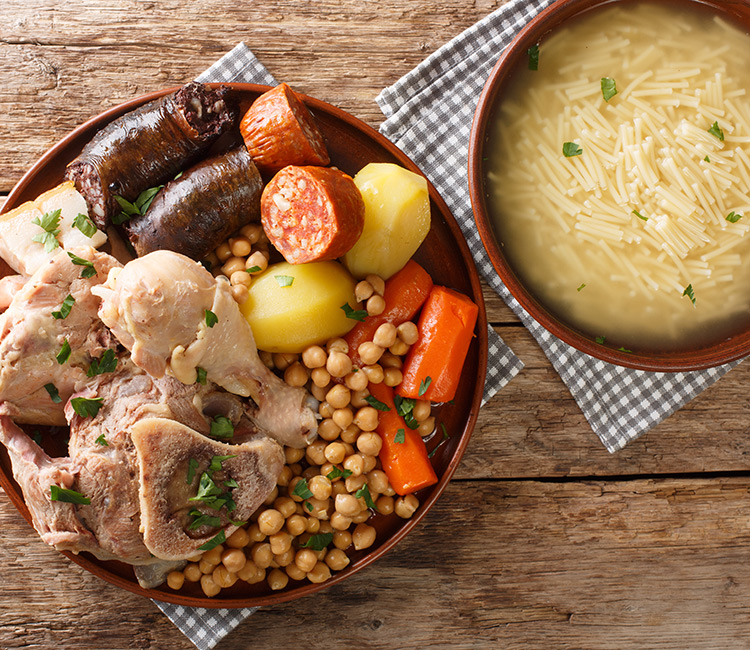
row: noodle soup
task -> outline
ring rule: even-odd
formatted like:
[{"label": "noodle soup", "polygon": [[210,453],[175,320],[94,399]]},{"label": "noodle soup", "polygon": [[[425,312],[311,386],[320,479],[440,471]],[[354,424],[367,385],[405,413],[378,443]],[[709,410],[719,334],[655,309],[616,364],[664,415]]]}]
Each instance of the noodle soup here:
[{"label": "noodle soup", "polygon": [[714,343],[750,325],[750,96],[750,36],[699,7],[687,13],[658,3],[605,5],[579,17],[538,44],[538,70],[519,69],[501,103],[485,149],[489,209],[497,237],[512,267],[532,293],[556,315],[593,339],[629,349],[670,350]]}]

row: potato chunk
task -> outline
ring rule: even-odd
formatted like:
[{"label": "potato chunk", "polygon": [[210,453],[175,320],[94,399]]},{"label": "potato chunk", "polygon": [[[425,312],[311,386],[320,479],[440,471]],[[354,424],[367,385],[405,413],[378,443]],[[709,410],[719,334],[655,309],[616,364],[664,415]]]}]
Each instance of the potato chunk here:
[{"label": "potato chunk", "polygon": [[369,274],[376,274],[386,279],[400,270],[417,250],[430,229],[430,208],[427,182],[423,177],[393,163],[369,163],[353,178],[362,195],[365,205],[365,220],[364,229],[359,239],[343,258],[344,264],[356,278],[363,278]]},{"label": "potato chunk", "polygon": [[241,310],[251,326],[258,348],[264,351],[298,353],[310,345],[324,342],[333,337],[345,335],[358,321],[347,317],[342,307],[346,303],[354,310],[359,308],[354,295],[355,281],[342,265],[333,261],[312,263],[292,265],[285,262],[271,265],[260,275],[255,278],[249,290],[249,297],[241,306]]}]

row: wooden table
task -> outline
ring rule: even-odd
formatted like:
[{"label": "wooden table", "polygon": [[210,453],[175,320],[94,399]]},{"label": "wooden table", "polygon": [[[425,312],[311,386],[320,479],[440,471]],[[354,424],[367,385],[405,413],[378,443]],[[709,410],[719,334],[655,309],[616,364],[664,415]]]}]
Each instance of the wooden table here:
[{"label": "wooden table", "polygon": [[[749,366],[740,366],[674,416],[615,455],[607,454],[539,347],[506,306],[488,289],[485,293],[490,321],[527,366],[482,412],[469,449],[452,484],[423,524],[393,552],[356,576],[316,596],[258,612],[225,639],[219,648],[426,648],[635,648],[750,648],[750,505]],[[445,42],[503,3],[491,0],[256,0],[244,3],[225,0],[69,0],[6,0],[0,12],[0,137],[2,152],[0,191],[6,195],[23,173],[48,147],[84,120],[130,97],[188,80],[243,40],[278,79],[349,111],[375,127],[383,120],[373,98]],[[188,642],[152,603],[96,579],[42,543],[3,494],[0,498],[2,597],[0,604],[0,648],[188,648]]]}]

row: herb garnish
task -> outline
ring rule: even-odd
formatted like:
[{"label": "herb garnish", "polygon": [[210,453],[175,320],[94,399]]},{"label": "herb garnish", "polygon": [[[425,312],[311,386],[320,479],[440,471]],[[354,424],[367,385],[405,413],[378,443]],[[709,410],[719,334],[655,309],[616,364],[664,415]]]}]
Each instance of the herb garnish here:
[{"label": "herb garnish", "polygon": [[601,89],[604,100],[608,102],[609,100],[617,94],[616,83],[613,78],[603,77],[605,78],[601,78]]},{"label": "herb garnish", "polygon": [[165,186],[160,185],[156,187],[149,188],[140,193],[133,203],[130,202],[118,195],[113,196],[121,208],[121,212],[112,218],[112,222],[118,225],[130,220],[133,216],[145,214],[157,193]]},{"label": "herb garnish", "polygon": [[89,217],[86,214],[80,213],[73,219],[73,226],[77,228],[81,233],[90,239],[97,231],[97,227]]},{"label": "herb garnish", "polygon": [[365,397],[364,399],[368,404],[374,408],[379,411],[389,411],[392,409],[388,405],[380,401],[372,395]]},{"label": "herb garnish", "polygon": [[50,396],[53,403],[60,403],[63,399],[59,396],[59,392],[56,386],[52,383],[48,383],[44,385],[44,387]]},{"label": "herb garnish", "polygon": [[205,316],[205,320],[206,324],[209,328],[213,328],[218,322],[218,318],[215,313],[210,310],[206,309],[204,310]]},{"label": "herb garnish", "polygon": [[596,343],[599,344],[604,344],[606,339],[606,337],[604,336],[597,336],[595,340]]},{"label": "herb garnish", "polygon": [[70,252],[67,253],[74,265],[86,267],[81,272],[81,278],[89,278],[97,274],[97,272],[94,266],[93,262],[82,258]]},{"label": "herb garnish", "polygon": [[78,397],[70,399],[70,403],[76,413],[81,417],[95,417],[103,405],[103,398],[89,398]]},{"label": "herb garnish", "polygon": [[348,303],[344,303],[341,307],[345,314],[347,318],[358,321],[363,322],[369,313],[365,310],[356,310],[352,309]]},{"label": "herb garnish", "polygon": [[66,337],[63,343],[61,349],[56,356],[56,361],[61,365],[65,363],[69,358],[71,354],[71,347]]},{"label": "herb garnish", "polygon": [[195,518],[188,527],[188,530],[194,530],[202,526],[217,527],[221,525],[221,518],[216,516],[205,514],[196,509],[192,509],[189,513],[189,515]]},{"label": "herb garnish", "polygon": [[98,444],[102,446],[109,446],[109,445],[104,436],[104,434],[102,434],[94,441]]},{"label": "herb garnish", "polygon": [[69,315],[75,300],[69,293],[64,299],[59,310],[51,312],[54,319],[65,319]]},{"label": "herb garnish", "polygon": [[577,292],[579,292],[587,286],[585,285],[587,284],[583,283],[581,285],[577,287]]},{"label": "herb garnish", "polygon": [[302,499],[308,499],[314,496],[310,490],[306,479],[302,477],[296,484],[293,490],[292,495],[297,496]]},{"label": "herb garnish", "polygon": [[257,273],[257,272],[261,271],[261,267],[257,265],[244,269],[249,274]]},{"label": "herb garnish", "polygon": [[632,355],[632,350],[627,349],[623,347],[619,347],[618,350],[626,353],[631,353]]},{"label": "herb garnish", "polygon": [[717,121],[715,121],[712,126],[708,130],[708,132],[716,137],[721,141],[725,139],[723,131],[719,126]]},{"label": "herb garnish", "polygon": [[93,377],[100,374],[112,372],[116,369],[118,361],[112,348],[108,348],[99,359],[93,359],[87,371],[87,377]]},{"label": "herb garnish", "polygon": [[310,548],[316,551],[321,551],[327,547],[333,540],[333,533],[329,532],[330,533],[321,533],[313,535],[304,543],[299,546],[303,548]]},{"label": "herb garnish", "polygon": [[347,478],[352,475],[352,471],[348,469],[341,470],[335,465],[332,470],[325,476],[332,481],[338,478]]},{"label": "herb garnish", "polygon": [[394,395],[394,404],[398,415],[404,418],[405,422],[410,429],[416,429],[420,426],[413,414],[413,410],[416,402],[412,399],[408,398],[404,398],[398,395]]},{"label": "herb garnish", "polygon": [[632,212],[632,213],[640,219],[644,221],[648,221],[648,217],[646,217],[640,214],[637,210],[633,209]]},{"label": "herb garnish", "polygon": [[423,396],[429,387],[432,381],[432,377],[428,376],[423,380],[421,381],[419,386],[418,393],[419,397]]},{"label": "herb garnish", "polygon": [[90,504],[91,502],[90,498],[86,497],[82,494],[74,490],[54,485],[50,485],[50,497],[51,501],[57,501],[83,505]]},{"label": "herb garnish", "polygon": [[404,444],[405,442],[405,431],[403,428],[399,428],[394,436],[394,443],[400,444]]},{"label": "herb garnish", "polygon": [[735,223],[741,219],[743,215],[744,214],[738,214],[733,211],[732,211],[726,216],[726,220],[730,222],[731,223]]},{"label": "herb garnish", "polygon": [[528,69],[534,71],[538,70],[539,56],[539,46],[536,44],[527,49],[528,57]]},{"label": "herb garnish", "polygon": [[563,155],[566,157],[574,157],[582,154],[583,150],[579,145],[573,142],[564,142],[562,149]]},{"label": "herb garnish", "polygon": [[196,367],[196,371],[197,375],[196,379],[197,383],[202,385],[206,385],[207,381],[207,372],[204,368],[200,367]]},{"label": "herb garnish", "polygon": [[364,498],[366,504],[368,508],[376,509],[375,503],[373,501],[367,484],[363,484],[361,488],[355,492],[355,498]]},{"label": "herb garnish", "polygon": [[44,245],[45,252],[49,253],[60,246],[57,237],[60,233],[59,226],[61,211],[59,208],[55,210],[45,213],[41,218],[37,217],[32,219],[32,223],[41,227],[44,232],[33,236],[31,240],[40,243]]},{"label": "herb garnish", "polygon": [[688,296],[688,297],[695,306],[696,302],[696,301],[692,284],[689,284],[685,289],[683,292],[682,296]]},{"label": "herb garnish", "polygon": [[221,530],[216,536],[198,548],[203,551],[208,551],[222,544],[226,541],[226,538],[224,530]]},{"label": "herb garnish", "polygon": [[188,469],[187,473],[186,482],[189,486],[192,483],[198,468],[198,463],[197,459],[191,457],[188,462]]},{"label": "herb garnish", "polygon": [[217,455],[213,456],[209,465],[207,471],[212,473],[213,472],[220,471],[223,467],[223,462],[229,459],[237,456],[233,454],[231,455]]},{"label": "herb garnish", "polygon": [[294,280],[294,276],[280,275],[275,275],[274,277],[281,288],[292,286]]},{"label": "herb garnish", "polygon": [[210,436],[215,438],[226,439],[232,439],[234,432],[234,427],[230,419],[224,416],[218,415],[213,418],[210,427]]},{"label": "herb garnish", "polygon": [[703,160],[706,162],[710,163],[710,160],[708,155],[706,155]]}]

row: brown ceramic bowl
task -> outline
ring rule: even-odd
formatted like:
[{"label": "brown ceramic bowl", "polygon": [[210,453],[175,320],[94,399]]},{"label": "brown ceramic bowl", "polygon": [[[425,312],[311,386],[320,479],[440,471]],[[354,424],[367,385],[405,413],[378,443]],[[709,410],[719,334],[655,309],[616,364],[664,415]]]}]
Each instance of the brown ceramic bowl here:
[{"label": "brown ceramic bowl", "polygon": [[[480,235],[495,270],[507,288],[529,314],[555,336],[581,351],[602,360],[626,367],[652,371],[683,371],[712,367],[750,355],[750,329],[705,346],[666,351],[623,351],[607,344],[599,344],[589,335],[582,333],[558,315],[553,314],[523,282],[506,257],[503,243],[493,226],[489,214],[486,170],[484,164],[489,128],[514,71],[528,61],[528,50],[532,45],[543,44],[545,38],[567,21],[601,5],[634,3],[638,0],[558,0],[530,21],[503,52],[491,72],[478,101],[471,132],[469,151],[469,182],[472,206]],[[676,12],[686,9],[686,5],[699,5],[714,11],[728,21],[738,25],[746,32],[750,31],[750,0],[650,0],[669,6]]]},{"label": "brown ceramic bowl", "polygon": [[[212,608],[227,607],[249,607],[274,604],[305,596],[346,579],[390,550],[421,521],[446,487],[466,448],[480,408],[487,362],[486,314],[477,273],[463,235],[447,207],[433,186],[429,185],[432,215],[431,230],[414,258],[431,273],[435,283],[451,287],[471,297],[480,306],[475,336],[468,353],[458,393],[452,403],[436,407],[437,422],[443,422],[450,437],[442,444],[440,435],[428,442],[428,450],[437,448],[432,461],[440,482],[417,493],[421,505],[412,520],[403,520],[394,515],[387,517],[376,515],[371,522],[377,529],[376,542],[370,549],[350,552],[351,564],[323,584],[290,581],[290,585],[282,591],[272,592],[265,582],[251,586],[240,581],[214,598],[206,598],[195,583],[175,592],[165,585],[155,589],[142,589],[134,578],[131,566],[117,562],[103,562],[85,553],[78,555],[66,552],[66,556],[94,574],[120,587],[147,597],[177,604]],[[326,139],[333,164],[352,175],[369,162],[394,162],[418,173],[418,168],[396,147],[376,131],[344,111],[316,99],[303,97],[317,120]],[[3,208],[3,213],[61,182],[64,169],[96,132],[111,120],[140,105],[174,90],[168,89],[139,97],[107,111],[79,127],[45,153],[13,189]],[[8,457],[3,447],[0,451],[0,484],[23,516],[31,522],[20,488],[13,479]],[[242,110],[269,87],[250,84],[229,84],[239,93]],[[59,438],[44,433],[43,444],[50,454],[66,453],[60,447]]]}]

